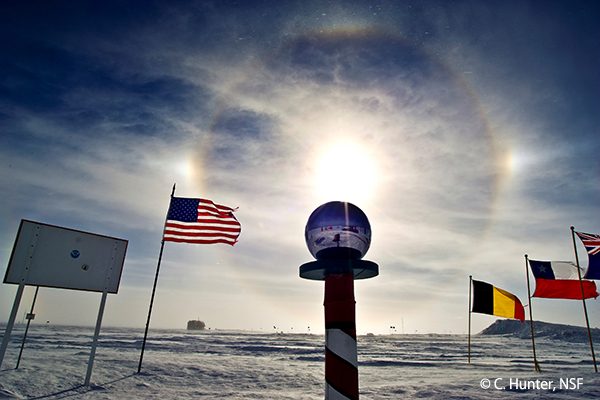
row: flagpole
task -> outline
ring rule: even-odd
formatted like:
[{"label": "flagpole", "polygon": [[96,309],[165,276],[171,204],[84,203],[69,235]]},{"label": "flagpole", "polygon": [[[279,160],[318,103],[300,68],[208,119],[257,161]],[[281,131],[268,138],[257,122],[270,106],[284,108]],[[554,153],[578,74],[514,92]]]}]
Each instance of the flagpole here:
[{"label": "flagpole", "polygon": [[[157,284],[159,273],[162,257],[164,246],[164,234],[169,213],[171,201],[170,200],[169,208],[165,220],[161,242],[161,246],[157,265],[151,297],[145,330],[139,363],[137,373],[140,373],[142,365],[144,352],[148,333],[151,315]],[[176,185],[174,182],[171,195],[171,200],[173,199],[175,191]]]},{"label": "flagpole", "polygon": [[534,333],[531,302],[530,283],[529,277],[528,260],[528,256],[529,255],[525,254],[525,261],[527,281],[528,293],[528,301],[530,317],[531,334],[532,340],[532,345],[534,360],[534,366],[536,371],[541,373],[541,369],[537,361],[536,352],[535,350]]},{"label": "flagpole", "polygon": [[591,333],[590,329],[588,316],[583,285],[580,268],[576,244],[574,227],[572,225],[570,228],[572,233],[572,237],[577,267],[578,274],[581,288],[582,296],[583,307],[586,321],[591,350],[595,372],[597,373],[598,371],[595,356]]},{"label": "flagpole", "polygon": [[468,330],[468,363],[470,363],[470,352],[471,332],[471,303],[472,283],[472,274],[468,277],[470,278],[469,289],[469,306],[468,304],[469,310],[469,314],[468,321],[469,325]]}]

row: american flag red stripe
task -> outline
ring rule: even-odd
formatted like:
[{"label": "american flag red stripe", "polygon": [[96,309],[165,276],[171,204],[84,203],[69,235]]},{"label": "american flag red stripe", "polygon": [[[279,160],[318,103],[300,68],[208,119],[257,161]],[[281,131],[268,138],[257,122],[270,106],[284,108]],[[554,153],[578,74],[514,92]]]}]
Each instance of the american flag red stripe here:
[{"label": "american flag red stripe", "polygon": [[163,238],[166,241],[200,244],[208,244],[223,243],[233,245],[236,243],[241,231],[241,225],[233,215],[235,209],[225,206],[216,204],[209,200],[203,199],[174,198],[171,201]]},{"label": "american flag red stripe", "polygon": [[230,229],[225,230],[219,229],[202,229],[186,227],[182,228],[174,224],[168,224],[168,229],[166,230],[166,234],[177,236],[198,237],[213,237],[217,235],[230,238],[235,240],[239,234],[239,230],[235,231]]},{"label": "american flag red stripe", "polygon": [[201,210],[205,211],[209,214],[215,215],[219,215],[224,213],[227,214],[236,210],[233,208],[213,203],[211,200],[202,199],[198,199],[199,202],[198,207],[198,211],[201,215]]},{"label": "american flag red stripe", "polygon": [[221,239],[193,239],[188,237],[184,238],[177,238],[173,237],[173,238],[165,239],[165,242],[166,241],[195,244],[220,244],[218,243],[227,244],[232,244],[231,240],[227,239],[219,238]]},{"label": "american flag red stripe", "polygon": [[192,234],[197,231],[207,231],[224,232],[239,233],[240,229],[232,224],[231,226],[223,226],[223,224],[204,224],[200,228],[198,223],[188,224],[183,223],[176,221],[171,222],[167,222],[167,227],[171,228],[172,230],[177,231],[184,232],[188,234]]}]

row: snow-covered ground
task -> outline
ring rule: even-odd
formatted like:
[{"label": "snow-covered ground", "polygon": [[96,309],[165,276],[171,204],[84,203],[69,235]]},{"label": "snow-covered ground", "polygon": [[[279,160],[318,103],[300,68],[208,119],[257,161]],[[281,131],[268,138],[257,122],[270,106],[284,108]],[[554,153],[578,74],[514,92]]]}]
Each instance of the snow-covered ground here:
[{"label": "snow-covered ground", "polygon": [[[141,374],[137,372],[143,333],[140,329],[102,328],[90,386],[83,386],[93,333],[92,327],[34,326],[30,328],[19,370],[14,369],[22,340],[23,326],[15,327],[0,373],[0,398],[53,399],[104,399],[117,400],[140,399],[322,399],[324,394],[324,337],[320,335],[219,331],[150,330]],[[600,398],[600,376],[594,372],[589,343],[542,338],[535,342],[542,373],[535,373],[532,361],[531,339],[500,335],[474,335],[471,339],[471,363],[467,363],[467,335],[396,335],[383,336],[360,336],[358,341],[360,389],[362,399],[428,398],[433,399],[492,399],[525,398],[580,399]]]}]

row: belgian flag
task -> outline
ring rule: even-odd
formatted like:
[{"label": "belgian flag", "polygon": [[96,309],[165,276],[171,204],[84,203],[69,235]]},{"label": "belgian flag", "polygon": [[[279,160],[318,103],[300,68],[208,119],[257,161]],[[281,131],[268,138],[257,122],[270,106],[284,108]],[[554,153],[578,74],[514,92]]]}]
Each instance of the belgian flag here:
[{"label": "belgian flag", "polygon": [[472,280],[473,288],[473,297],[472,312],[487,314],[506,318],[517,319],[524,323],[524,309],[519,299],[514,295],[501,289],[497,288],[490,284],[480,281]]}]

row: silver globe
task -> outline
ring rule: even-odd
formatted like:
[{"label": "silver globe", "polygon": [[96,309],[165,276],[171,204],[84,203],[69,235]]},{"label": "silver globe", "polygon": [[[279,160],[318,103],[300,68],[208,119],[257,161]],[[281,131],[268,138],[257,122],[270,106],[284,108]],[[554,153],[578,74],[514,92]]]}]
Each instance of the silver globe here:
[{"label": "silver globe", "polygon": [[352,203],[337,201],[333,201],[324,204],[313,211],[308,220],[305,230],[305,240],[310,253],[318,260],[331,260],[338,259],[359,260],[363,258],[370,246],[371,240],[371,229],[369,221],[363,211]]}]

